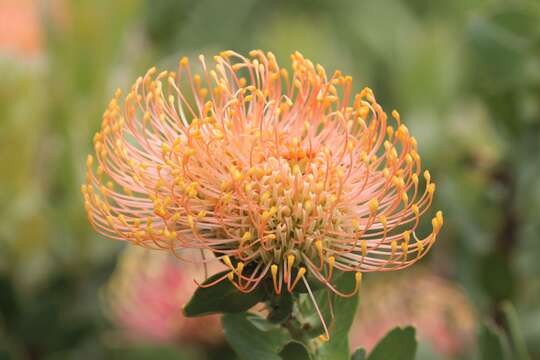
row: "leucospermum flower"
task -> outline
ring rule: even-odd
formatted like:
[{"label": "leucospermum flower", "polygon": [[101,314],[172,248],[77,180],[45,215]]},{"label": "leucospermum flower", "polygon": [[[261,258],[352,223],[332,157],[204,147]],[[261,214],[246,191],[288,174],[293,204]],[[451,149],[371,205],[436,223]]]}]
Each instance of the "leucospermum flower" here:
[{"label": "leucospermum flower", "polygon": [[[103,292],[103,299],[104,309],[109,317],[121,330],[121,334],[126,338],[137,341],[163,342],[170,343],[196,343],[215,344],[223,341],[223,334],[220,328],[219,316],[214,315],[196,318],[186,318],[182,313],[179,305],[188,301],[196,287],[192,279],[204,276],[203,268],[192,265],[180,264],[175,258],[164,253],[160,253],[137,247],[128,247],[122,255],[116,269]],[[221,266],[213,269],[218,271]]]},{"label": "leucospermum flower", "polygon": [[0,3],[0,51],[17,54],[27,58],[33,58],[39,55],[42,51],[42,42],[43,30],[39,16],[39,4],[31,1],[23,1],[5,0]]},{"label": "leucospermum flower", "polygon": [[154,67],[138,79],[124,98],[118,90],[104,114],[101,130],[94,137],[97,165],[92,156],[87,157],[88,179],[82,190],[90,221],[99,232],[106,236],[157,249],[195,248],[209,251],[221,260],[231,271],[215,281],[230,281],[242,292],[251,292],[266,278],[271,279],[276,293],[292,290],[309,276],[339,295],[352,296],[333,286],[334,269],[354,273],[358,288],[363,272],[398,270],[409,266],[425,255],[435,241],[443,223],[442,212],[432,219],[433,232],[423,238],[416,235],[421,216],[430,208],[435,188],[428,171],[422,172],[416,141],[395,111],[388,117],[369,88],[353,94],[352,78],[337,71],[329,75],[321,65],[315,65],[298,53],[292,54],[292,73],[280,67],[274,55],[257,50],[246,57],[229,50],[214,57],[214,65],[209,65],[203,56],[199,56],[200,75],[194,72],[187,58],[180,59],[177,71],[157,72]]},{"label": "leucospermum flower", "polygon": [[[419,340],[429,343],[432,349],[448,358],[455,358],[472,350],[476,329],[476,317],[474,308],[464,292],[455,284],[448,280],[424,270],[415,269],[412,274],[414,281],[408,276],[401,276],[393,277],[383,282],[369,282],[364,289],[358,311],[349,336],[351,348],[363,347],[369,352],[381,338],[389,331],[397,326],[414,325],[417,330]],[[364,324],[371,324],[367,328]]]}]

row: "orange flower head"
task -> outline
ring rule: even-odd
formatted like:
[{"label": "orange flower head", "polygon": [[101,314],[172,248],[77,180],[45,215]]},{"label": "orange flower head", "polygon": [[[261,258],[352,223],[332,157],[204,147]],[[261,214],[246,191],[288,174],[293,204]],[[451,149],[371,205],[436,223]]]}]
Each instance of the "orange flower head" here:
[{"label": "orange flower head", "polygon": [[250,292],[268,277],[277,293],[293,290],[300,281],[306,284],[308,276],[340,295],[351,296],[332,285],[335,271],[354,272],[358,288],[363,272],[403,269],[419,260],[434,243],[443,223],[442,213],[438,212],[432,221],[433,231],[421,239],[415,232],[422,216],[431,205],[435,188],[428,171],[422,172],[416,141],[395,111],[388,117],[369,88],[353,94],[352,78],[337,71],[330,75],[297,52],[292,55],[292,72],[280,67],[274,55],[257,50],[245,57],[230,50],[215,56],[212,66],[200,55],[196,74],[187,58],[180,59],[176,72],[152,69],[138,79],[125,98],[118,89],[104,114],[101,129],[94,137],[96,159],[87,157],[88,179],[82,190],[90,222],[102,235],[157,249],[193,248],[209,251],[216,256],[203,261],[221,260],[230,271],[217,281],[230,281],[241,291]]}]

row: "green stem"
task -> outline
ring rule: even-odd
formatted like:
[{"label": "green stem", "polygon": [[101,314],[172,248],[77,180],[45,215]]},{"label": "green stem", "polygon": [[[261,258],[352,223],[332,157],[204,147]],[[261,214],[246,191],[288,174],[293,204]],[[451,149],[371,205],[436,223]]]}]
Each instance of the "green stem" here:
[{"label": "green stem", "polygon": [[297,311],[298,307],[297,304],[298,298],[295,296],[293,304],[293,310],[288,318],[282,325],[289,333],[292,339],[304,345],[313,360],[317,359],[317,352],[318,342],[307,336],[305,332],[304,325],[305,321],[302,319],[301,314]]}]

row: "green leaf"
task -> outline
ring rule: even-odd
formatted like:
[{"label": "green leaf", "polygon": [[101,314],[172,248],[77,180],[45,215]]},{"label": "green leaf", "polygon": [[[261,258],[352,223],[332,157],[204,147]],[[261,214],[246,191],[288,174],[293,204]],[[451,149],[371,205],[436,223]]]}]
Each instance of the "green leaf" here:
[{"label": "green leaf", "polygon": [[[238,314],[225,314],[222,319],[222,322],[226,339],[241,359],[252,360],[250,359],[269,360],[282,360],[278,354],[283,349],[284,345],[292,340],[287,331],[280,327],[267,322],[266,326],[262,327],[259,325],[267,321],[255,315],[248,313],[242,313]],[[261,327],[268,330],[261,330]],[[256,326],[252,320],[255,320]]]},{"label": "green leaf", "polygon": [[[312,300],[308,294],[301,293],[298,305],[300,311],[303,315],[305,334],[308,337],[317,337],[325,332]],[[317,291],[312,288],[310,282],[310,286],[315,298],[317,304],[325,321],[329,323],[332,318],[332,306],[336,296],[325,287]],[[337,282],[341,280],[341,277],[346,274],[337,270],[334,276],[334,281]]]},{"label": "green leaf", "polygon": [[480,360],[508,360],[508,345],[507,340],[503,332],[493,324],[487,323],[481,327],[478,341],[478,345],[480,354]]},{"label": "green leaf", "polygon": [[292,312],[293,308],[293,298],[289,292],[285,292],[279,295],[272,295],[270,299],[270,306],[271,310],[267,318],[271,323],[278,324],[282,323],[287,320],[290,316]]},{"label": "green leaf", "polygon": [[[325,287],[320,281],[315,278],[310,274],[308,274],[307,276],[306,274],[306,279],[310,287],[311,291],[315,292],[316,291],[320,290],[325,289]],[[293,292],[297,294],[307,294],[308,292],[307,288],[303,281],[302,282],[301,280],[295,288]],[[290,277],[295,278],[296,274],[295,270],[293,270],[293,275]]]},{"label": "green leaf", "polygon": [[[207,288],[199,287],[195,292],[193,296],[183,309],[185,316],[189,317],[193,317],[217,313],[238,313],[248,310],[256,304],[264,300],[266,296],[264,292],[260,287],[249,293],[243,293],[236,289],[232,283],[226,279],[217,284]],[[225,275],[229,271],[224,271],[210,277],[202,284],[207,284]]]},{"label": "green leaf", "polygon": [[392,330],[381,340],[378,343],[366,360],[414,360],[415,358],[417,347],[417,342],[415,338],[415,329],[409,326],[404,328],[397,327]]},{"label": "green leaf", "polygon": [[283,349],[279,354],[282,360],[311,360],[309,353],[305,346],[298,342],[294,341],[285,345]]},{"label": "green leaf", "polygon": [[361,348],[359,348],[352,354],[351,359],[352,360],[365,360],[366,358],[366,353],[365,349]]},{"label": "green leaf", "polygon": [[[341,297],[326,289],[317,292],[316,296],[316,300],[326,323],[329,327],[330,335],[330,340],[326,342],[321,343],[317,350],[317,358],[325,360],[350,360],[348,333],[353,322],[358,302],[358,296],[353,296],[349,298]],[[354,274],[350,273],[337,273],[334,279],[335,286],[341,291],[346,293],[352,291],[355,286]],[[307,318],[308,322],[312,327],[312,332],[316,331],[319,336],[323,331],[322,325],[310,300],[308,298],[306,304],[310,304],[307,308],[309,312],[303,312],[310,315]],[[334,319],[332,322],[332,309],[334,315]]]},{"label": "green leaf", "polygon": [[502,305],[502,310],[505,316],[505,320],[509,333],[511,345],[513,350],[514,350],[516,359],[521,360],[530,360],[530,356],[527,349],[524,339],[519,326],[519,322],[517,314],[515,309],[513,305],[509,302],[504,302]]}]

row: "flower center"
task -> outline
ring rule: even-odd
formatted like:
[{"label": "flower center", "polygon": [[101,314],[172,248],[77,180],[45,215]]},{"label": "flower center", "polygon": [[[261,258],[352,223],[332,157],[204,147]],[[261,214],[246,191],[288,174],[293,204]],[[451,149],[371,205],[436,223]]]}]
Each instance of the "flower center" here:
[{"label": "flower center", "polygon": [[342,219],[344,218],[346,210],[337,206],[339,197],[344,191],[343,172],[330,165],[329,155],[323,151],[315,152],[289,148],[287,152],[282,153],[279,157],[272,156],[251,168],[244,174],[237,174],[236,179],[231,185],[236,188],[237,201],[231,202],[227,205],[227,213],[238,213],[239,217],[246,220],[238,234],[241,239],[238,245],[242,258],[254,260],[260,259],[264,263],[283,263],[287,256],[292,255],[300,261],[304,256],[313,259],[319,256],[317,242],[324,241],[328,232],[343,231]]}]

